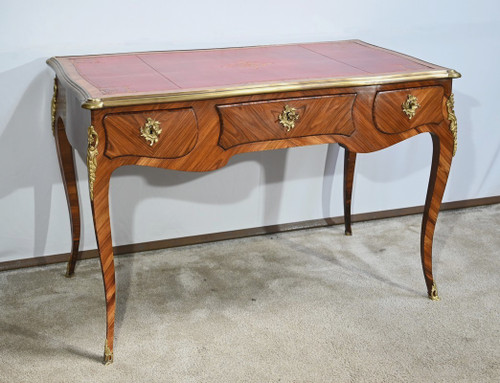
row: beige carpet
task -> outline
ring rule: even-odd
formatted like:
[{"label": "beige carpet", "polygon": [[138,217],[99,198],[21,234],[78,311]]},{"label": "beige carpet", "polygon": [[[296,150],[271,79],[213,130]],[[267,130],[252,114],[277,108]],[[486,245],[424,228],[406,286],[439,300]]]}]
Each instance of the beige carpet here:
[{"label": "beige carpet", "polygon": [[345,237],[341,226],[300,231],[123,256],[117,258],[118,307],[114,365],[101,365],[105,327],[103,290],[98,260],[80,261],[74,279],[64,279],[65,264],[0,273],[0,382],[390,382],[500,382],[500,205],[484,207],[441,213],[435,239],[435,271],[441,302],[427,300],[419,256],[420,216],[416,216],[354,224],[354,237]]}]

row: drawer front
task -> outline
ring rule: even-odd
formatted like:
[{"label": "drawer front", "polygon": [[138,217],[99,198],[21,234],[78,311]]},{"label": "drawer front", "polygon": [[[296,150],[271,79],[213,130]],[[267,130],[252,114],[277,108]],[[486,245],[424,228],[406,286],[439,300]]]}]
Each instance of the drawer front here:
[{"label": "drawer front", "polygon": [[349,135],[355,130],[352,120],[352,110],[356,95],[351,94],[317,97],[295,98],[267,101],[221,105],[217,106],[221,124],[221,133],[218,144],[225,149],[239,145],[257,142],[295,138],[317,135],[328,135],[332,134]]},{"label": "drawer front", "polygon": [[385,133],[394,134],[403,132],[424,124],[439,123],[443,120],[442,103],[444,95],[444,89],[440,86],[432,87],[410,88],[388,91],[381,91],[376,94],[374,105],[374,122],[377,129]]},{"label": "drawer front", "polygon": [[135,156],[168,159],[181,157],[187,155],[196,145],[198,134],[198,129],[196,117],[192,107],[183,109],[161,110],[107,114],[104,119],[104,126],[106,133],[106,142],[105,155],[110,158],[125,156]]}]

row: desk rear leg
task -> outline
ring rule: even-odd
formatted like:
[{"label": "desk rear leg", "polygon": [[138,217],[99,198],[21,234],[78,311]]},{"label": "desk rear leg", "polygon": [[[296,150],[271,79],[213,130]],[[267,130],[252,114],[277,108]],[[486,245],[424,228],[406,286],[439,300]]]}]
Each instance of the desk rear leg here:
[{"label": "desk rear leg", "polygon": [[71,277],[74,273],[75,266],[78,254],[80,239],[80,213],[78,192],[76,182],[76,173],[74,159],[74,152],[67,138],[65,128],[61,119],[58,119],[54,133],[60,168],[67,200],[70,218],[72,241],[72,247],[67,266],[66,277]]},{"label": "desk rear leg", "polygon": [[345,231],[345,235],[352,236],[351,221],[351,206],[353,183],[354,176],[356,157],[356,153],[351,151],[344,146],[345,151],[344,166],[344,215]]}]

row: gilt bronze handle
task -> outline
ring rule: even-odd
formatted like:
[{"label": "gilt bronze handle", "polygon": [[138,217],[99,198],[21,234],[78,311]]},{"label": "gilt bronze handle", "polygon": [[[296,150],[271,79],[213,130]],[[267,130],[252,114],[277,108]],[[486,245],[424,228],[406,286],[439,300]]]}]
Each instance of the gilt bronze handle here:
[{"label": "gilt bronze handle", "polygon": [[160,122],[155,120],[151,118],[147,118],[147,122],[140,129],[141,136],[145,138],[145,140],[150,143],[149,144],[151,147],[154,143],[158,142],[159,136],[161,134],[162,130],[160,127]]},{"label": "gilt bronze handle", "polygon": [[402,104],[402,108],[403,112],[407,115],[409,120],[410,120],[415,116],[416,112],[417,109],[421,106],[418,102],[418,101],[417,97],[409,94],[407,97],[406,101]]},{"label": "gilt bronze handle", "polygon": [[286,130],[288,132],[295,127],[295,122],[299,119],[299,115],[297,112],[296,108],[291,107],[288,105],[286,105],[283,110],[281,114],[279,114],[278,118],[279,122]]}]

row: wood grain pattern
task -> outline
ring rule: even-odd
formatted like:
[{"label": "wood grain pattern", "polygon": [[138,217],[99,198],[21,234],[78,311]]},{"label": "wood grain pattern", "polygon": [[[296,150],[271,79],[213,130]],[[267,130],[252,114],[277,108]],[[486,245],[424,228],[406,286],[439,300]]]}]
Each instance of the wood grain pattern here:
[{"label": "wood grain pattern", "polygon": [[[93,200],[91,204],[104,284],[106,307],[106,362],[112,361],[116,292],[114,262],[109,213],[109,181],[114,170],[125,165],[136,165],[188,171],[206,171],[218,169],[226,164],[231,157],[240,153],[337,142],[345,148],[344,203],[346,234],[351,234],[351,206],[354,171],[357,153],[367,153],[382,149],[423,133],[431,133],[434,152],[422,224],[421,245],[421,257],[425,281],[429,295],[433,292],[434,280],[432,269],[432,244],[435,227],[452,160],[453,138],[447,117],[446,102],[451,94],[451,78],[396,82],[387,84],[290,91],[183,101],[118,106],[91,111],[91,122],[99,138]],[[58,119],[56,141],[72,219],[73,247],[69,270],[73,268],[78,245],[79,231],[79,214],[72,151],[66,137],[63,122],[66,117],[63,100],[58,106]],[[138,130],[148,117],[159,120],[163,130],[159,141],[151,147],[140,136]],[[276,119],[286,104],[298,109],[301,117],[295,128],[287,134]],[[401,104],[410,92],[418,97],[421,108],[410,121],[401,110]],[[350,61],[366,68],[384,67],[387,63],[373,60],[364,50],[362,54],[352,56]],[[347,53],[340,51],[335,54],[335,46],[319,45],[307,48],[324,56]],[[68,87],[67,78],[73,76],[75,85],[82,80],[70,67],[58,97],[75,90]],[[402,61],[411,66],[418,62],[396,55],[391,65],[397,67]],[[154,62],[155,57],[148,57],[160,72],[166,70],[163,62]],[[89,86],[88,92],[102,92],[97,87]],[[111,75],[106,81],[119,80]]]},{"label": "wood grain pattern", "polygon": [[[187,155],[195,146],[198,135],[196,117],[192,108],[184,108],[180,109],[172,109],[125,113],[111,113],[105,116],[104,122],[106,140],[105,155],[112,159],[116,157],[125,156],[164,158],[175,158]],[[145,125],[148,117],[160,122],[161,133],[157,142],[152,145],[140,135],[140,128]]]},{"label": "wood grain pattern", "polygon": [[66,277],[73,276],[78,254],[80,239],[80,212],[78,192],[76,182],[76,174],[73,149],[68,141],[62,118],[57,118],[55,129],[55,140],[59,163],[65,191],[69,211],[72,242],[72,246],[70,255],[67,266]]},{"label": "wood grain pattern", "polygon": [[433,298],[433,293],[434,279],[432,269],[432,247],[435,228],[450,169],[452,160],[453,146],[453,137],[449,129],[447,124],[443,122],[436,130],[431,133],[433,145],[433,156],[429,182],[422,223],[421,236],[421,258],[425,280],[429,297]]},{"label": "wood grain pattern", "polygon": [[345,151],[344,162],[344,189],[343,193],[344,199],[344,215],[345,235],[352,235],[351,220],[351,207],[352,195],[354,176],[356,157],[356,153],[352,152],[348,149],[344,147]]},{"label": "wood grain pattern", "polygon": [[[116,294],[115,273],[109,212],[109,183],[112,170],[106,157],[101,154],[98,158],[98,164],[96,176],[96,180],[94,184],[94,198],[91,202],[95,232],[100,259],[102,274],[104,285],[104,291],[106,306],[106,344],[104,358],[104,363],[107,364],[113,362],[114,326],[115,322]],[[96,130],[99,136],[103,133],[102,126]],[[107,353],[108,349],[111,354]]]},{"label": "wood grain pattern", "polygon": [[[381,131],[385,133],[400,133],[424,124],[438,123],[442,121],[443,117],[440,101],[444,98],[444,88],[440,86],[432,86],[434,87],[411,88],[389,91],[384,91],[378,92],[375,98],[373,115],[375,126]],[[406,101],[408,94],[417,97],[420,107],[417,108],[415,116],[410,119],[403,111],[402,104]]]},{"label": "wood grain pattern", "polygon": [[[291,98],[279,100],[254,102],[224,105],[217,105],[217,109],[220,115],[221,123],[221,130],[219,145],[226,150],[239,145],[256,142],[302,137],[332,134],[350,135],[354,130],[354,126],[352,122],[352,109],[356,94],[340,94],[331,96],[300,98]],[[278,117],[287,105],[295,109],[299,117],[293,129],[288,131],[279,123]]]}]

